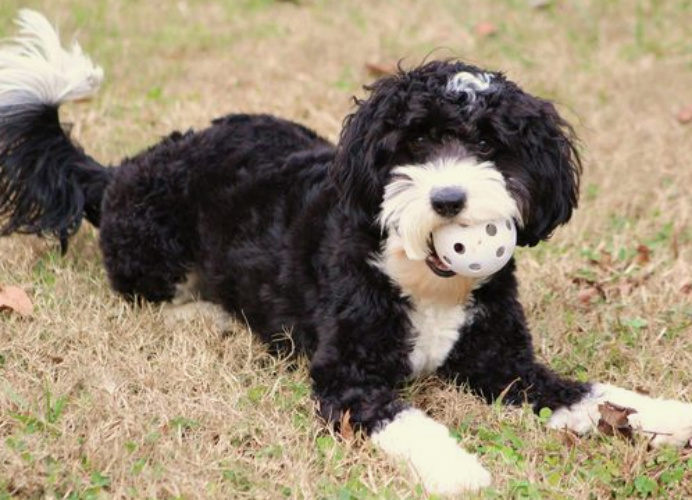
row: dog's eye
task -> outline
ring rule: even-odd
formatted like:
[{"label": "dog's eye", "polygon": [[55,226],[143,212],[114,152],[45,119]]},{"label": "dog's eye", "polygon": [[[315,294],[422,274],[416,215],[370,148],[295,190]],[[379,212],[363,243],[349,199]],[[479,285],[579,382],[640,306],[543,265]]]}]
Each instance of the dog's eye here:
[{"label": "dog's eye", "polygon": [[429,135],[425,134],[416,134],[410,139],[409,144],[411,151],[416,152],[425,150],[428,145],[433,141]]},{"label": "dog's eye", "polygon": [[438,143],[441,139],[441,135],[440,131],[434,128],[431,128],[426,130],[417,132],[413,137],[412,143],[415,145],[421,145],[431,143]]},{"label": "dog's eye", "polygon": [[476,148],[478,153],[482,156],[489,156],[493,154],[495,150],[492,144],[488,141],[484,140],[480,140],[477,144]]}]

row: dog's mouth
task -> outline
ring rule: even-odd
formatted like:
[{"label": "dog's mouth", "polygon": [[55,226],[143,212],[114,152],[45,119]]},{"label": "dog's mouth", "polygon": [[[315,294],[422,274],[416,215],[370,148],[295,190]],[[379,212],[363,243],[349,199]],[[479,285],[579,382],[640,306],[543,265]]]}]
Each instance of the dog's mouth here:
[{"label": "dog's mouth", "polygon": [[427,265],[431,270],[435,274],[440,277],[447,278],[455,276],[456,274],[450,267],[450,266],[441,259],[437,254],[432,243],[432,237],[429,242],[429,254],[426,258],[425,261]]}]

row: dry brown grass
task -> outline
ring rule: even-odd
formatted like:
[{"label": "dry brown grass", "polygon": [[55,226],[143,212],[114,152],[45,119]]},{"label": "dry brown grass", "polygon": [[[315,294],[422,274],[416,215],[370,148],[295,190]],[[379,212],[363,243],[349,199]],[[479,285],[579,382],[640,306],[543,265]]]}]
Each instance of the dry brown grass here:
[{"label": "dry brown grass", "polygon": [[[547,10],[534,10],[523,1],[305,0],[295,3],[264,0],[197,1],[47,0],[27,2],[59,22],[65,36],[78,30],[83,45],[106,69],[108,81],[96,103],[65,108],[64,119],[75,122],[74,135],[95,158],[113,162],[151,143],[173,128],[202,127],[210,118],[231,111],[267,111],[304,122],[334,139],[354,93],[370,78],[363,66],[366,61],[417,63],[437,47],[436,56],[456,55],[487,67],[502,70],[529,90],[556,99],[582,136],[586,161],[581,210],[551,243],[520,253],[523,300],[532,323],[539,355],[565,374],[647,389],[658,394],[692,400],[692,293],[692,126],[676,123],[675,111],[692,101],[692,5],[684,0],[599,1],[555,0]],[[227,335],[206,314],[170,323],[159,306],[134,309],[110,293],[100,265],[95,231],[84,228],[65,259],[56,255],[54,242],[17,236],[0,240],[0,283],[21,285],[29,291],[37,309],[32,319],[0,316],[0,499],[59,498],[417,498],[425,496],[403,471],[386,463],[368,444],[335,441],[314,418],[306,370],[269,357],[240,324]],[[412,386],[405,394],[458,432],[463,446],[480,451],[496,482],[483,498],[626,498],[639,497],[688,498],[692,495],[692,463],[685,454],[647,451],[645,442],[634,446],[612,439],[570,439],[549,431],[528,411],[489,407],[432,379]],[[22,1],[5,0],[0,8],[0,35],[10,34],[10,21]],[[498,25],[496,36],[476,36],[474,24],[487,20]],[[650,249],[650,260],[645,260],[641,244]]]}]

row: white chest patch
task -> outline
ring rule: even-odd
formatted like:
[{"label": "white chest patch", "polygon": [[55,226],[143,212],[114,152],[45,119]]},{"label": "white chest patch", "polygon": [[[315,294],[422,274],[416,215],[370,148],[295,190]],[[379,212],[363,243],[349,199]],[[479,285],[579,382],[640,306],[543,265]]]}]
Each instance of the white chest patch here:
[{"label": "white chest patch", "polygon": [[414,308],[409,316],[413,330],[412,334],[414,346],[409,358],[414,376],[433,372],[442,365],[458,339],[460,327],[464,324],[468,316],[468,312],[462,305],[442,304],[436,303],[414,304]]}]

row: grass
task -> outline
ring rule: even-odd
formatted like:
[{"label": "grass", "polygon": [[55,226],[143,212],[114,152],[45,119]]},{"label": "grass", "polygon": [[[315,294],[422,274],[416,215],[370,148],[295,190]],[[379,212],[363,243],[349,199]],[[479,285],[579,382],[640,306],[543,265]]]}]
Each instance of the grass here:
[{"label": "grass", "polygon": [[[11,34],[11,20],[20,6],[37,7],[60,24],[64,39],[77,31],[82,45],[106,70],[107,82],[94,103],[65,107],[63,117],[74,125],[73,134],[98,160],[115,163],[175,128],[201,127],[219,113],[262,110],[302,121],[334,140],[361,84],[370,81],[365,62],[414,64],[429,56],[458,56],[491,69],[500,69],[529,90],[554,99],[581,135],[586,162],[581,209],[550,243],[519,252],[520,292],[533,328],[538,355],[566,375],[644,389],[658,395],[692,400],[692,203],[692,125],[679,125],[674,113],[692,100],[692,42],[689,36],[690,0],[554,0],[540,10],[521,0],[352,1],[186,0],[175,3],[121,0],[4,0],[0,9],[0,37]],[[0,240],[0,282],[27,288],[36,306],[33,319],[0,315],[0,499],[131,499],[286,498],[318,499],[426,498],[405,470],[387,462],[366,442],[335,439],[315,418],[305,366],[271,358],[239,323],[225,336],[207,314],[172,322],[159,306],[130,307],[109,291],[100,263],[96,231],[84,227],[63,259],[52,241],[18,236]],[[404,396],[448,425],[466,448],[477,452],[494,475],[494,486],[477,497],[488,499],[571,499],[688,498],[692,496],[692,454],[676,450],[648,451],[645,445],[599,436],[584,439],[548,430],[529,410],[488,406],[433,379],[414,382]],[[473,29],[479,21],[494,22],[498,32],[483,38]]]}]

